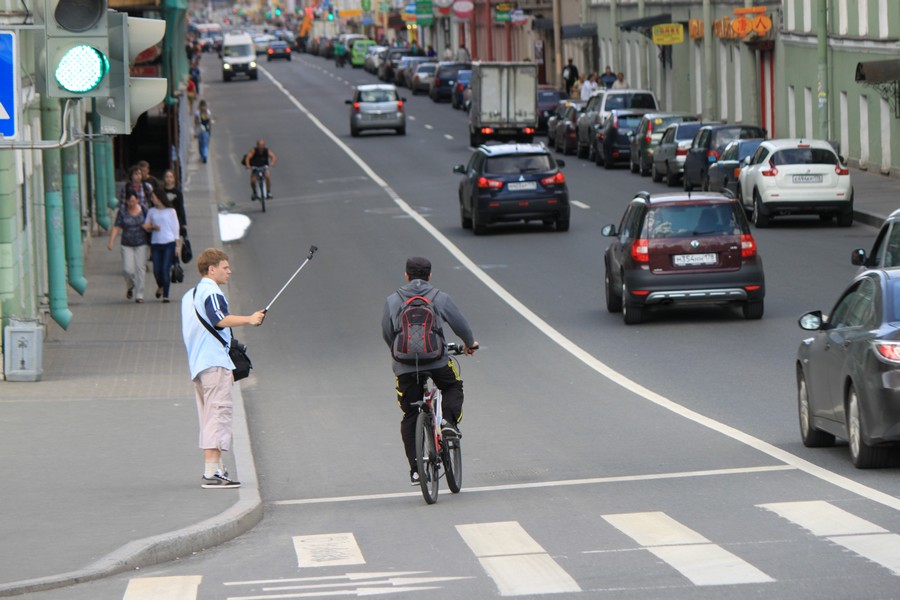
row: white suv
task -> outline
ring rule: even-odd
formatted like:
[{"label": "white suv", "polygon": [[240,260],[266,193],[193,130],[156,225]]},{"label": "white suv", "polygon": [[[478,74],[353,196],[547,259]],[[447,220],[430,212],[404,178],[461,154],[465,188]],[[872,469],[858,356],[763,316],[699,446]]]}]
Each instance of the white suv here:
[{"label": "white suv", "polygon": [[821,140],[791,139],[762,141],[756,152],[742,163],[739,178],[738,196],[744,207],[752,213],[752,222],[758,227],[768,227],[773,216],[791,214],[818,214],[823,219],[837,218],[839,226],[850,227],[853,221],[853,192],[849,170],[829,143]]}]

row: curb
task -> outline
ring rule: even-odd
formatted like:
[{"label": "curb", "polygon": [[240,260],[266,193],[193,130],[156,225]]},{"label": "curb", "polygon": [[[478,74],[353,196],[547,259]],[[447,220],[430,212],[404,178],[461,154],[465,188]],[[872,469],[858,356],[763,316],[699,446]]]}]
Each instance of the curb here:
[{"label": "curb", "polygon": [[[258,486],[257,476],[240,384],[234,384],[234,420],[233,445],[235,466],[241,480],[238,500],[232,507],[213,517],[181,529],[133,541],[81,569],[65,573],[4,584],[0,584],[0,597],[13,596],[59,588],[100,579],[121,573],[170,561],[204,550],[231,540],[247,532],[262,520],[264,512]],[[214,178],[210,177],[210,202],[215,206]],[[214,217],[213,226],[215,239],[221,243],[221,233]],[[206,168],[210,171],[212,163],[207,163]]]},{"label": "curb", "polygon": [[860,223],[871,226],[879,229],[887,217],[869,212],[854,209],[854,220]]}]

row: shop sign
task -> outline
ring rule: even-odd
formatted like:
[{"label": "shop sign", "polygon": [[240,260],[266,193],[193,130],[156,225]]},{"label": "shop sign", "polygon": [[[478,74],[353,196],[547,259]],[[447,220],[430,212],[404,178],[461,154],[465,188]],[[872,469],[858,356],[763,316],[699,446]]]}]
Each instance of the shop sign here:
[{"label": "shop sign", "polygon": [[513,25],[521,26],[528,22],[528,15],[526,15],[522,9],[515,9],[510,12],[510,18]]},{"label": "shop sign", "polygon": [[652,40],[655,45],[671,45],[684,43],[684,28],[682,24],[678,23],[669,23],[656,25],[652,27]]},{"label": "shop sign", "polygon": [[453,14],[457,19],[466,20],[470,18],[474,11],[474,4],[469,0],[456,0],[453,5]]},{"label": "shop sign", "polygon": [[433,0],[434,9],[434,14],[441,16],[449,16],[452,10],[453,0]]},{"label": "shop sign", "polygon": [[418,25],[427,27],[433,23],[433,5],[432,0],[415,0],[416,12],[416,21]]},{"label": "shop sign", "polygon": [[721,19],[715,20],[713,24],[713,33],[715,37],[722,39],[734,39],[740,37],[733,31],[732,24],[730,17],[725,17]]},{"label": "shop sign", "polygon": [[689,35],[692,40],[698,40],[704,38],[704,22],[700,19],[690,19],[689,24]]},{"label": "shop sign", "polygon": [[494,8],[494,22],[499,23],[506,23],[510,22],[510,11],[501,11],[498,4],[498,6]]}]

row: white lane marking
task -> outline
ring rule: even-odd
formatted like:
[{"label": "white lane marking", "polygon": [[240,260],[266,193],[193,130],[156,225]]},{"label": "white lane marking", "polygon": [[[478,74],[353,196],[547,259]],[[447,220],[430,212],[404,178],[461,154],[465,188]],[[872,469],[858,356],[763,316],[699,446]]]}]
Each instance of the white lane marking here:
[{"label": "white lane marking", "polygon": [[444,137],[448,140],[452,140],[455,138],[452,135],[448,134],[444,134]]},{"label": "white lane marking", "polygon": [[416,117],[411,115],[408,115],[407,118],[412,121],[415,121],[416,119]]},{"label": "white lane marking", "polygon": [[785,519],[792,522],[809,531],[814,535],[823,537],[828,536],[850,535],[874,533],[887,533],[887,531],[879,526],[856,516],[825,501],[807,501],[803,502],[792,502],[761,504],[757,506],[775,513]]},{"label": "white lane marking", "polygon": [[300,536],[294,536],[293,540],[299,567],[314,567],[356,565],[365,564],[365,560],[352,532]]},{"label": "white lane marking", "polygon": [[822,537],[890,570],[896,575],[900,576],[900,535],[894,534],[879,526],[856,516],[825,501],[811,501],[762,504],[757,506],[771,511],[818,536]]},{"label": "white lane marking", "polygon": [[223,582],[223,585],[229,586],[248,585],[262,585],[290,583],[311,582],[335,580],[346,579],[344,580],[355,581],[365,579],[392,577],[402,577],[427,573],[427,571],[410,571],[406,572],[372,572],[348,573],[341,575],[294,578],[288,578]]},{"label": "white lane marking", "polygon": [[582,591],[576,581],[552,559],[540,545],[516,522],[500,522],[459,525],[455,527],[478,559],[485,571],[495,581],[501,596],[531,595],[535,594],[575,592]]},{"label": "white lane marking", "polygon": [[[500,491],[572,486],[660,480],[710,476],[733,475],[794,470],[796,468],[785,465],[740,468],[655,474],[562,480],[464,488],[461,493],[478,493]],[[283,500],[270,502],[274,505],[299,505],[322,504],[357,501],[366,501],[415,497],[419,496],[420,492],[392,493],[334,497]]]},{"label": "white lane marking", "polygon": [[729,585],[773,582],[773,579],[755,567],[662,512],[636,513],[603,515],[603,519],[678,571],[696,585]]},{"label": "white lane marking", "polygon": [[433,130],[433,126],[432,126],[429,124],[425,124],[424,127],[429,130]]},{"label": "white lane marking", "polygon": [[359,597],[366,596],[397,594],[401,592],[408,592],[429,591],[439,589],[438,587],[430,587],[425,586],[421,587],[397,588],[392,587],[376,588],[360,588],[343,590],[321,591],[304,592],[281,594],[271,594],[252,596],[243,596],[229,597],[225,600],[278,600],[304,598],[319,598],[327,596],[355,596]]},{"label": "white lane marking", "polygon": [[196,600],[199,586],[202,580],[202,576],[172,576],[168,577],[155,577],[133,578],[129,582],[122,600],[153,600],[161,598],[168,600]]},{"label": "white lane marking", "polygon": [[537,315],[486,273],[457,246],[398,195],[375,171],[307,109],[276,79],[266,69],[259,67],[278,89],[377,184],[405,212],[414,220],[480,281],[536,328],[591,369],[630,392],[680,416],[794,467],[812,476],[870,500],[900,511],[900,499],[828,470],[740,430],[683,406],[651,390],[616,371],[577,345]]},{"label": "white lane marking", "polygon": [[590,206],[582,202],[576,200],[572,200],[571,199],[570,204],[576,207],[583,209],[590,209]]}]

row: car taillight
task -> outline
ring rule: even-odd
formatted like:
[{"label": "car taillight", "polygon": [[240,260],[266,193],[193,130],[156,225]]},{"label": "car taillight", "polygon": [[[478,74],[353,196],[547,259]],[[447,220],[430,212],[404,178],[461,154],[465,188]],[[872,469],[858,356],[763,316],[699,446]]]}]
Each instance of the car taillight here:
[{"label": "car taillight", "polygon": [[652,142],[652,137],[653,125],[651,120],[648,124],[645,140],[648,144]]},{"label": "car taillight", "polygon": [[770,160],[769,165],[771,169],[763,170],[760,172],[762,176],[769,177],[773,177],[777,176],[778,172],[777,168],[775,167],[774,162]]},{"label": "car taillight", "polygon": [[689,153],[687,148],[680,148],[680,147],[676,149],[676,156],[685,156]]},{"label": "car taillight", "polygon": [[457,84],[457,89],[459,92],[463,92],[463,85],[460,83]]},{"label": "car taillight", "polygon": [[751,258],[757,255],[757,249],[755,240],[751,234],[741,234],[741,254],[742,258]]},{"label": "car taillight", "polygon": [[434,77],[433,82],[434,80],[434,85],[437,87],[441,85],[441,79],[438,77]]},{"label": "car taillight", "polygon": [[403,112],[404,110],[404,105],[403,101],[397,101],[397,111],[399,112]]},{"label": "car taillight", "polygon": [[874,345],[878,353],[883,358],[893,362],[900,362],[900,344],[893,342],[875,341]]},{"label": "car taillight", "polygon": [[541,183],[543,186],[558,185],[564,184],[566,181],[564,174],[561,172],[559,172],[554,175],[541,179]]},{"label": "car taillight", "polygon": [[359,113],[360,111],[360,103],[358,102],[354,102],[352,106],[355,113]]},{"label": "car taillight", "polygon": [[504,184],[502,181],[492,180],[482,176],[477,181],[477,187],[484,189],[501,189]]},{"label": "car taillight", "polygon": [[493,133],[494,132],[493,128],[489,127],[484,127],[480,130],[482,134],[489,135]]},{"label": "car taillight", "polygon": [[289,46],[287,49],[286,47],[286,53],[290,54],[291,50]]},{"label": "car taillight", "polygon": [[612,126],[612,127],[617,129],[618,127],[618,119],[617,115],[613,117]]},{"label": "car taillight", "polygon": [[524,129],[524,133],[527,134],[533,134],[535,130],[533,129],[535,128],[527,127]]},{"label": "car taillight", "polygon": [[736,179],[738,179],[741,171],[741,167],[735,167],[733,170],[733,177]]},{"label": "car taillight", "polygon": [[835,167],[835,171],[837,175],[841,176],[844,175],[848,175],[850,174],[849,169],[844,168],[839,164],[838,163]]},{"label": "car taillight", "polygon": [[270,47],[267,51],[268,54],[274,54],[274,50],[271,48]]},{"label": "car taillight", "polygon": [[644,263],[649,262],[649,243],[648,239],[640,238],[642,239],[636,239],[632,244],[630,253],[632,258],[635,262]]}]

